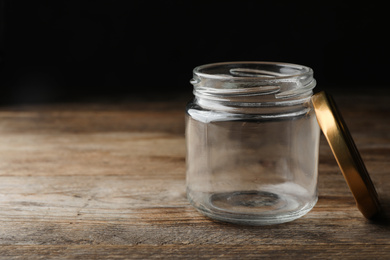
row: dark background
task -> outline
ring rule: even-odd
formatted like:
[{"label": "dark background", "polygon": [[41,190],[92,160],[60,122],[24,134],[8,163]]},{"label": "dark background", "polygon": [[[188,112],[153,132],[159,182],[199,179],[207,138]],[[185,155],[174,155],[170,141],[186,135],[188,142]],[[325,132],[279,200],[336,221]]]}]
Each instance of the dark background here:
[{"label": "dark background", "polygon": [[0,0],[0,81],[1,87],[0,104],[40,103],[90,100],[96,98],[118,99],[127,97],[158,98],[167,98],[191,92],[190,80],[193,67],[207,63],[225,61],[254,60],[291,62],[309,66],[314,69],[319,88],[340,88],[351,90],[381,86],[385,88],[389,86],[389,16],[386,5],[377,5],[372,1],[356,1],[352,4],[328,1],[322,4],[316,1],[299,2],[263,1],[146,1],[138,0],[118,1],[112,0],[42,1]]}]

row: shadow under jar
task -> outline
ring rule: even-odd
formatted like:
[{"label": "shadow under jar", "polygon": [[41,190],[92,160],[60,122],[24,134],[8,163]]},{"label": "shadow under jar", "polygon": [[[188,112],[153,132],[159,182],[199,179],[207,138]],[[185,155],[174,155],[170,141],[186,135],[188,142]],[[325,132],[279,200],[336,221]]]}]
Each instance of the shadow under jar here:
[{"label": "shadow under jar", "polygon": [[196,67],[193,72],[194,99],[186,106],[186,122],[187,170],[186,176],[187,196],[192,205],[202,213],[214,219],[240,224],[255,225],[263,225],[276,224],[291,221],[304,215],[312,209],[317,201],[318,154],[320,131],[310,100],[316,83],[313,77],[313,71],[308,67],[292,64],[265,62],[229,62],[210,64]]}]

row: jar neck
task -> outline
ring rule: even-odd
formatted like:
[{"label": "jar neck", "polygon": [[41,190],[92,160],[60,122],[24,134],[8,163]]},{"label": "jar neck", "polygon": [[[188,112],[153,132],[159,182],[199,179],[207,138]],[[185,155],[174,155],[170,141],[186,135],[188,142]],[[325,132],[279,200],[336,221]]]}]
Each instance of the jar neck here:
[{"label": "jar neck", "polygon": [[[224,63],[212,64],[198,67],[194,69],[193,79],[191,81],[194,87],[195,102],[204,109],[234,113],[255,114],[266,114],[283,116],[284,114],[295,113],[309,107],[310,100],[316,83],[311,68],[298,65],[277,63],[254,63]],[[218,73],[214,67],[223,72],[223,74]],[[214,72],[212,75],[210,71]]]}]

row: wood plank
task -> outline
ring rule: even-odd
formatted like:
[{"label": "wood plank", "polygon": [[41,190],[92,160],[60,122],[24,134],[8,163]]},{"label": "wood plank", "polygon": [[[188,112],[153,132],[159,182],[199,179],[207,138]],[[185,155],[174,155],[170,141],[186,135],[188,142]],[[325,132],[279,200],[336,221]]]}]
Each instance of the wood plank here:
[{"label": "wood plank", "polygon": [[314,209],[301,219],[281,225],[260,227],[240,226],[217,222],[204,217],[189,205],[185,195],[185,172],[184,101],[155,103],[107,104],[58,105],[8,108],[1,108],[0,116],[0,258],[57,258],[66,259],[89,258],[220,258],[286,258],[297,257],[385,259],[390,257],[390,181],[388,171],[390,167],[390,100],[389,96],[335,96],[337,101],[377,188],[386,213],[380,221],[366,221],[357,209],[353,199],[324,138],[320,139],[319,200]]},{"label": "wood plank", "polygon": [[4,246],[0,248],[0,252],[3,257],[8,259],[18,257],[32,259],[52,258],[67,259],[170,259],[181,259],[185,258],[198,259],[215,259],[219,258],[226,259],[304,259],[308,258],[329,259],[371,259],[365,256],[375,256],[370,258],[373,259],[388,259],[390,251],[389,245],[357,244],[333,245],[329,247],[323,244],[302,246],[293,244],[279,246],[259,245],[221,245],[144,245],[126,246],[104,245],[94,245],[90,246],[80,245],[62,246],[64,245],[52,246],[41,245],[35,246]]}]

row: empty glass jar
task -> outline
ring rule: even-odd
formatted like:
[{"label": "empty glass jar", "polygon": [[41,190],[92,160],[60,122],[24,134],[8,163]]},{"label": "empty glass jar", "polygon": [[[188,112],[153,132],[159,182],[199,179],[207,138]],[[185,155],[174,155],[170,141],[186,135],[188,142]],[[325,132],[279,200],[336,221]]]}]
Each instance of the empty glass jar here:
[{"label": "empty glass jar", "polygon": [[300,65],[265,62],[230,62],[205,65],[194,68],[192,83],[194,87],[194,98],[186,108],[187,173],[186,180],[188,199],[194,207],[204,214],[214,219],[241,224],[258,225],[276,224],[294,220],[309,212],[317,202],[318,151],[320,131],[310,100],[316,83],[311,69]]}]

